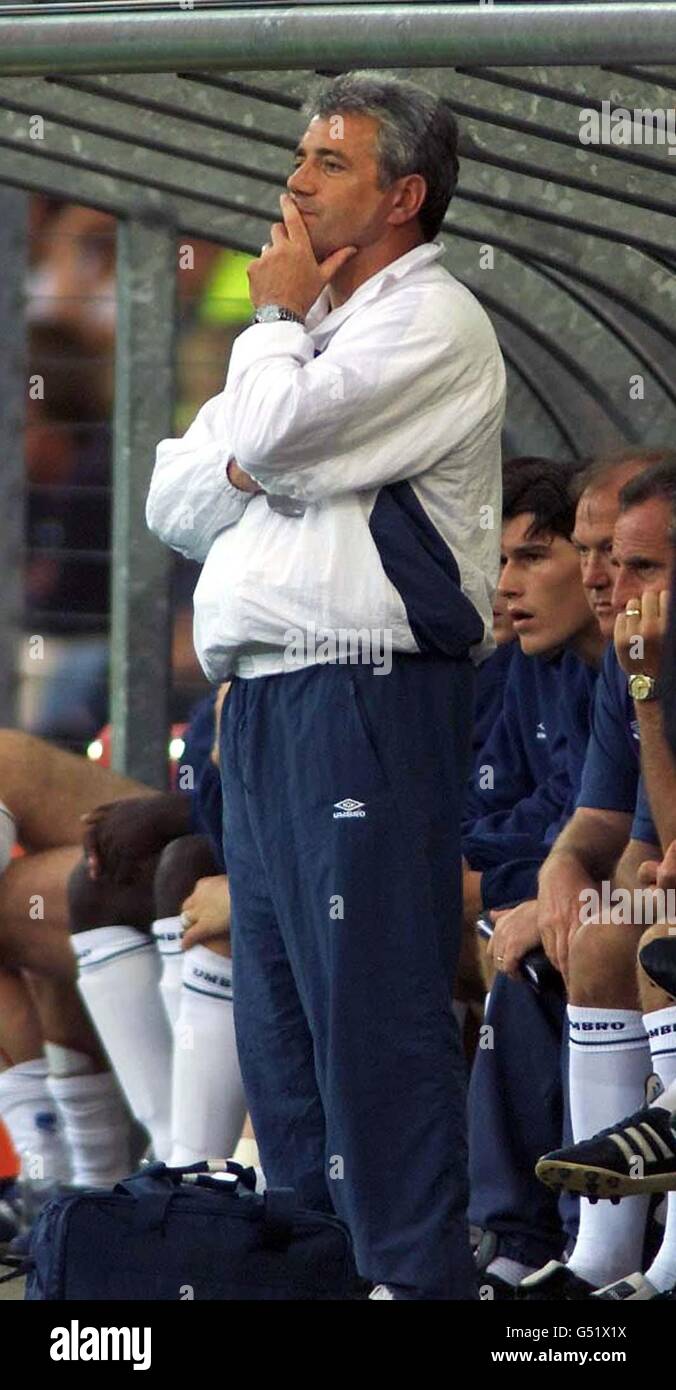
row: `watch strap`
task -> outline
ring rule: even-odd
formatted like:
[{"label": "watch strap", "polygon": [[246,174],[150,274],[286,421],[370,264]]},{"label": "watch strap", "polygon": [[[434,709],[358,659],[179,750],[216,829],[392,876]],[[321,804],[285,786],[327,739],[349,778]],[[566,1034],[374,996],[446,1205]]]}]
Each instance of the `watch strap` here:
[{"label": "watch strap", "polygon": [[[657,700],[660,694],[659,684],[657,678],[648,675],[642,672],[637,672],[628,677],[628,687],[630,695],[641,702]],[[642,688],[637,691],[635,687],[635,683],[640,684]],[[649,682],[649,686],[645,684]]]},{"label": "watch strap", "polygon": [[266,304],[259,307],[255,312],[252,319],[252,324],[282,321],[295,322],[304,326],[304,317],[292,310],[282,305],[272,304]]}]

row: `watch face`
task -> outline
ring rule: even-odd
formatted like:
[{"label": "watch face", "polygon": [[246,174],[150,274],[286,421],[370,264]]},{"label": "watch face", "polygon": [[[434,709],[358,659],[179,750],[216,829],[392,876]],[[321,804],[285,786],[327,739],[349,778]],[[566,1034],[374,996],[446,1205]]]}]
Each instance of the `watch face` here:
[{"label": "watch face", "polygon": [[279,316],[279,308],[274,305],[263,305],[257,312],[257,317],[260,322],[269,322],[278,320]]},{"label": "watch face", "polygon": [[630,684],[630,692],[633,699],[644,700],[651,695],[653,687],[653,682],[652,677],[639,673],[631,677]]}]

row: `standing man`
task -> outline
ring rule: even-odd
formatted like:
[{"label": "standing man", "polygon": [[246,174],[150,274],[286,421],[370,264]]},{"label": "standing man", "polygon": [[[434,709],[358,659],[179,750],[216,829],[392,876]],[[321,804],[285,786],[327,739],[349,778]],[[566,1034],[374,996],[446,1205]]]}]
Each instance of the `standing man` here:
[{"label": "standing man", "polygon": [[491,650],[491,600],[498,573],[500,533],[500,432],[504,409],[505,370],[491,324],[471,293],[438,264],[437,235],[457,178],[457,129],[447,106],[414,85],[370,72],[337,77],[306,109],[309,119],[269,242],[248,272],[256,319],[234,344],[224,392],[204,405],[184,438],[160,443],[147,506],[148,525],[169,544],[205,564],[195,595],[195,645],[212,681],[233,678],[223,713],[221,748],[225,853],[231,889],[236,1028],[245,1088],[268,1184],[293,1184],[304,1203],[340,1214],[350,1226],[359,1270],[382,1299],[455,1299],[475,1294],[468,1242],[464,1064],[450,1002],[461,929],[460,809],[470,753],[473,665]]}]

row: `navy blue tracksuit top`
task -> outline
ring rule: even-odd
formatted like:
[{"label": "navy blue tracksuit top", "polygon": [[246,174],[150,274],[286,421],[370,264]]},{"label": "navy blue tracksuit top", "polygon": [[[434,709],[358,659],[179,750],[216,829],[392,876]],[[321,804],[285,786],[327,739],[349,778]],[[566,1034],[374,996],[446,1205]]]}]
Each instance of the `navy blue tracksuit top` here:
[{"label": "navy blue tracksuit top", "polygon": [[471,869],[482,872],[482,902],[485,910],[518,902],[536,895],[537,871],[565,820],[573,813],[589,731],[590,709],[597,673],[569,651],[550,659],[525,656],[517,645],[511,660],[500,715],[476,760],[463,815],[463,853]]}]

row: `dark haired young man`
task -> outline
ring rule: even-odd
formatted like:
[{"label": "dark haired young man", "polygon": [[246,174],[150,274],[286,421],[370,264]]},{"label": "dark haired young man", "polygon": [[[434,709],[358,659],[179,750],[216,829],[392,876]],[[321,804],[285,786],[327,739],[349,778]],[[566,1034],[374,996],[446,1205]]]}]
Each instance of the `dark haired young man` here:
[{"label": "dark haired young man", "polygon": [[[469,930],[478,912],[522,905],[508,916],[514,935],[526,944],[489,950],[497,970],[485,1018],[495,1045],[477,1050],[470,1087],[470,1219],[485,1233],[478,1254],[482,1290],[489,1285],[494,1297],[509,1297],[520,1277],[562,1246],[564,1239],[557,1204],[533,1179],[532,1166],[542,1135],[561,1133],[562,1109],[559,1069],[562,1005],[556,994],[536,995],[518,974],[518,957],[531,947],[538,871],[563,820],[571,811],[588,733],[589,709],[604,644],[581,582],[579,559],[571,539],[576,516],[571,490],[577,470],[545,459],[511,460],[504,469],[502,571],[499,587],[518,635],[499,720],[477,760],[475,783],[466,802],[463,848],[468,867],[465,873],[465,923]],[[534,1073],[531,1085],[523,1085],[529,1070]],[[533,1106],[533,1088],[537,1088],[538,1104]],[[498,916],[496,939],[503,930]]]}]

